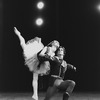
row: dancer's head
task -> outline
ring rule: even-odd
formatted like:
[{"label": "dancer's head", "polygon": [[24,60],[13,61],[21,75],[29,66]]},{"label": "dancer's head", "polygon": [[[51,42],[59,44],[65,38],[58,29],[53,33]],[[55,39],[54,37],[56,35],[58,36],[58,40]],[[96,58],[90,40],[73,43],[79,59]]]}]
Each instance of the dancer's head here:
[{"label": "dancer's head", "polygon": [[59,48],[60,44],[57,40],[55,40],[51,42],[48,44],[48,48],[49,46],[52,47],[52,50],[55,51]]},{"label": "dancer's head", "polygon": [[60,58],[58,59],[63,59],[65,54],[65,48],[61,46],[60,46],[57,51],[57,56]]},{"label": "dancer's head", "polygon": [[59,42],[56,40],[54,40],[51,45],[56,47],[57,49],[60,45]]}]

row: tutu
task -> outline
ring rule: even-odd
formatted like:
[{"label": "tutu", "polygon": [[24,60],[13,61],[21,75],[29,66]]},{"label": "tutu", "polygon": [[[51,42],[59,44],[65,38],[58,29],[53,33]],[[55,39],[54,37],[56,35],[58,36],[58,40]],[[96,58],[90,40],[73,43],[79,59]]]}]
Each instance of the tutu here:
[{"label": "tutu", "polygon": [[25,46],[23,50],[24,50],[23,54],[24,54],[25,59],[29,59],[35,55],[41,50],[42,50],[44,46],[41,41],[41,38],[35,37],[35,38],[28,41]]},{"label": "tutu", "polygon": [[42,39],[37,37],[33,39],[28,41],[26,44],[26,45],[23,49],[23,53],[25,60],[25,65],[27,65],[27,66],[31,72],[33,72],[43,75],[43,74],[47,74],[47,73],[50,69],[50,65],[49,61],[45,61],[44,63],[40,65],[40,69],[39,67],[38,69],[39,61],[37,57],[37,53],[41,51],[44,47],[44,46],[41,41],[41,40]]}]

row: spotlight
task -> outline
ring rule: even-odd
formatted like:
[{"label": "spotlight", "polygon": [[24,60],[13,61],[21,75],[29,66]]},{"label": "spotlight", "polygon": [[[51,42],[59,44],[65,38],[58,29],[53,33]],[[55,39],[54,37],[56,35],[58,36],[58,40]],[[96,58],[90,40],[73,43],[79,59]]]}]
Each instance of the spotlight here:
[{"label": "spotlight", "polygon": [[94,9],[96,13],[97,12],[99,15],[100,13],[100,2],[96,2],[94,5]]},{"label": "spotlight", "polygon": [[98,11],[100,11],[100,3],[97,7]]},{"label": "spotlight", "polygon": [[41,1],[37,3],[37,8],[39,9],[43,9],[44,5],[45,4]]},{"label": "spotlight", "polygon": [[35,23],[37,24],[35,25],[41,26],[43,23],[43,19],[41,18],[37,18]]}]

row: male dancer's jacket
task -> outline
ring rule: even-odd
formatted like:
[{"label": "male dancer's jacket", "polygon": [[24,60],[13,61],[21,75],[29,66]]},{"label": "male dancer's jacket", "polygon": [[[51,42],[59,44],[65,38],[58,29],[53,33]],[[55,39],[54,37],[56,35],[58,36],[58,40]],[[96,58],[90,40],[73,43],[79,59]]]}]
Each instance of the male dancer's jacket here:
[{"label": "male dancer's jacket", "polygon": [[38,58],[40,62],[40,63],[44,61],[49,61],[50,63],[50,73],[49,74],[54,77],[62,78],[63,79],[66,71],[68,67],[69,68],[73,68],[73,66],[69,64],[65,63],[67,62],[62,59],[59,59],[55,56],[51,58],[47,55],[46,56],[42,56],[38,54]]}]

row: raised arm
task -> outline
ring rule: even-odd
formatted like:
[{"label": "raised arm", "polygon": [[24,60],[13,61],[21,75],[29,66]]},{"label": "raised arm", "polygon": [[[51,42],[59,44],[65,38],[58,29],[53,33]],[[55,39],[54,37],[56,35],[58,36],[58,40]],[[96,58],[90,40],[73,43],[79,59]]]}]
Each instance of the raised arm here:
[{"label": "raised arm", "polygon": [[39,54],[39,56],[45,56],[47,51],[47,46],[43,48],[43,49]]}]

